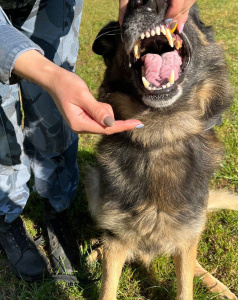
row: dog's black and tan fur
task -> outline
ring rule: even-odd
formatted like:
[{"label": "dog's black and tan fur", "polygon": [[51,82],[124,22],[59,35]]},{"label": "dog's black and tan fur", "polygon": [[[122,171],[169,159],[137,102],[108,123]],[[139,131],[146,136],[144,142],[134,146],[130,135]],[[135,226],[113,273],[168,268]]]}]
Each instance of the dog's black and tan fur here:
[{"label": "dog's black and tan fur", "polygon": [[[213,129],[209,129],[212,118],[220,115],[231,103],[231,92],[227,77],[226,67],[220,47],[214,42],[212,29],[207,27],[200,21],[197,8],[192,8],[182,36],[187,48],[186,53],[190,60],[184,74],[184,79],[173,90],[163,94],[150,93],[146,91],[133,68],[131,53],[133,46],[141,33],[157,24],[162,23],[168,6],[168,1],[156,0],[138,1],[130,0],[121,30],[123,35],[114,34],[119,28],[118,22],[111,22],[99,34],[92,49],[97,53],[103,55],[107,67],[104,79],[100,89],[100,100],[111,104],[117,119],[137,119],[142,121],[144,128],[103,137],[98,146],[98,168],[89,171],[86,187],[90,210],[99,228],[103,230],[104,251],[103,258],[103,276],[100,300],[116,300],[117,286],[123,264],[127,259],[136,258],[140,259],[148,265],[154,256],[163,253],[170,254],[174,260],[177,278],[177,300],[193,300],[193,281],[194,273],[199,276],[207,272],[196,261],[197,245],[205,225],[209,194],[208,189],[209,180],[222,159],[222,149]],[[237,299],[229,290],[209,274],[203,279],[206,284],[230,299]],[[238,209],[237,199],[233,199],[233,209]],[[214,197],[211,207],[219,207]],[[223,200],[220,208],[226,205]]]}]

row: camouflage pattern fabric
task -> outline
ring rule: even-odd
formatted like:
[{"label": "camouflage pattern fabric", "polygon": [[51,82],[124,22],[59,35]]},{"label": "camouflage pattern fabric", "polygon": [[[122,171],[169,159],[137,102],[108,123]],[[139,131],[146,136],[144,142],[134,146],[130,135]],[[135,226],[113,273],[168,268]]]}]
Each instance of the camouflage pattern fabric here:
[{"label": "camouflage pattern fabric", "polygon": [[[21,115],[18,88],[18,84],[10,85],[0,84],[0,215],[5,215],[6,222],[13,222],[23,210],[29,196],[29,190],[27,186],[30,176],[30,169],[32,169],[35,180],[34,189],[43,197],[48,198],[55,209],[59,212],[65,209],[73,199],[78,181],[78,172],[76,159],[78,144],[78,136],[72,132],[61,116],[50,96],[38,86],[23,79],[20,83],[24,113],[24,131],[21,130]],[[12,25],[23,33],[43,49],[46,57],[68,70],[74,71],[78,52],[78,36],[83,4],[83,0],[36,0],[27,13],[21,14],[21,9],[17,10],[16,17],[11,19]]]},{"label": "camouflage pattern fabric", "polygon": [[13,9],[25,7],[26,5],[31,4],[35,2],[35,0],[9,0],[11,1],[7,0],[0,0],[0,5],[1,5],[3,9]]}]

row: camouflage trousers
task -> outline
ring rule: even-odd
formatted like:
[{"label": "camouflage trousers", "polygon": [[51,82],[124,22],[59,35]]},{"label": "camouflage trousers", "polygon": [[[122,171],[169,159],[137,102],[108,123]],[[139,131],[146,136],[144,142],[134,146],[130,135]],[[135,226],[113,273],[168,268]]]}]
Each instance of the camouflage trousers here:
[{"label": "camouflage trousers", "polygon": [[[19,84],[7,85],[0,84],[0,215],[5,215],[6,222],[13,222],[22,212],[29,196],[28,183],[32,169],[34,177],[34,190],[44,198],[48,198],[55,210],[59,212],[65,209],[71,202],[75,193],[78,182],[77,154],[78,142],[78,136],[72,132],[61,116],[50,96],[38,86],[23,79]],[[21,31],[43,49],[46,57],[67,70],[74,71],[78,52],[78,36],[83,4],[83,0],[36,0],[28,11],[19,9],[11,21],[14,27]],[[19,98],[19,85],[21,91],[24,116],[24,128],[22,131],[22,116]]]}]

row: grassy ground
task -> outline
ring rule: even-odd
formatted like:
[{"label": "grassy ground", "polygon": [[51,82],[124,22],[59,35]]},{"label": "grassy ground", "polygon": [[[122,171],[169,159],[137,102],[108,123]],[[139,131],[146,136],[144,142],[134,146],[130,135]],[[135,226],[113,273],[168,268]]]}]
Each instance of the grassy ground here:
[{"label": "grassy ground", "polygon": [[[198,0],[202,18],[206,24],[213,25],[217,34],[217,40],[224,48],[235,99],[234,104],[230,111],[226,113],[223,126],[217,130],[221,140],[225,143],[225,157],[221,168],[215,175],[211,183],[212,187],[223,188],[238,192],[238,88],[238,67],[237,60],[238,56],[237,41],[237,19],[238,3],[234,0],[213,0],[209,1]],[[209,214],[207,227],[200,242],[198,258],[201,264],[232,289],[238,296],[238,213],[227,211]],[[81,267],[75,273],[80,279],[78,284],[57,283],[49,280],[36,284],[28,284],[18,280],[11,274],[9,266],[5,257],[0,254],[0,300],[20,299],[24,300],[63,299],[84,299],[93,300],[97,298],[100,285],[100,281],[90,282],[84,281],[99,278],[101,274],[100,264],[88,265],[82,261]],[[84,12],[80,35],[80,53],[77,66],[77,74],[84,79],[95,96],[102,79],[104,67],[101,58],[92,53],[91,46],[98,31],[108,21],[117,18],[118,6],[117,0],[110,1],[106,0],[91,0],[84,3]],[[169,257],[160,257],[155,259],[149,271],[136,264],[124,266],[118,293],[118,299],[161,299],[166,300],[175,298],[176,290],[176,285],[173,265]],[[83,190],[82,181],[86,162],[94,163],[95,157],[94,146],[99,137],[90,135],[80,135],[79,142],[78,160],[81,170],[80,174],[81,178],[76,199],[71,210],[72,225],[83,257],[90,251],[90,238],[97,235],[87,211],[87,206]],[[40,232],[39,227],[42,217],[42,200],[33,192],[24,212],[24,218],[31,234],[35,236]],[[216,295],[209,294],[198,279],[194,281],[194,300],[219,299]],[[33,206],[39,208],[33,210]]]}]

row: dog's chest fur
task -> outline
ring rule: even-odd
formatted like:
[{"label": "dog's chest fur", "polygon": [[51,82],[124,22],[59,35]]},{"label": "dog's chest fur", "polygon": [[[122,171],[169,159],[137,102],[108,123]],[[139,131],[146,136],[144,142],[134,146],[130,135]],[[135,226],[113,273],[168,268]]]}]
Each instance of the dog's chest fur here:
[{"label": "dog's chest fur", "polygon": [[[193,242],[205,225],[206,205],[209,179],[215,167],[220,160],[221,156],[219,144],[213,135],[203,132],[201,123],[197,119],[194,111],[184,113],[180,111],[169,116],[165,115],[159,116],[157,112],[145,111],[141,112],[134,104],[132,109],[128,97],[123,105],[122,96],[110,94],[116,112],[128,114],[133,110],[133,117],[137,113],[145,124],[144,128],[103,138],[98,147],[100,176],[96,173],[96,191],[93,193],[98,195],[97,204],[90,204],[92,214],[101,229],[105,229],[107,235],[116,236],[125,243],[129,242],[131,247],[137,255],[144,257],[144,253],[150,256],[163,252],[173,254],[179,248]],[[120,103],[117,108],[115,103]]]}]

